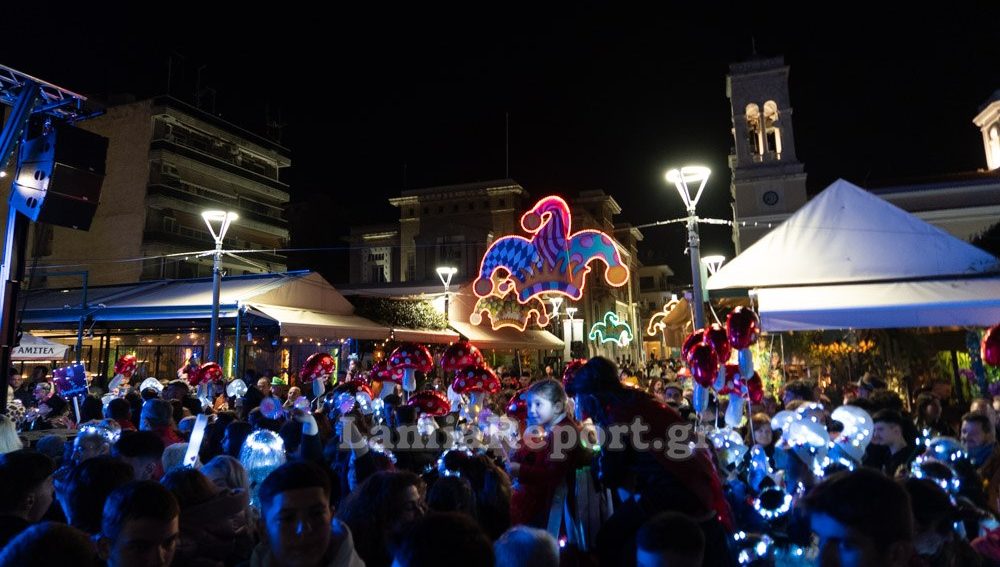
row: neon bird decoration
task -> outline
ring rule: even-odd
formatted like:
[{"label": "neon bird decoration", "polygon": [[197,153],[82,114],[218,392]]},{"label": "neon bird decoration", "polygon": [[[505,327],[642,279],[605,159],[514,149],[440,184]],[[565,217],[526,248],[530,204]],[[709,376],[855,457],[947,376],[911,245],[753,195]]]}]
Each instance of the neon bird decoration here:
[{"label": "neon bird decoration", "polygon": [[646,333],[649,336],[653,336],[665,330],[666,326],[665,320],[676,307],[680,303],[680,299],[673,299],[665,304],[664,308],[660,311],[652,315],[647,326]]},{"label": "neon bird decoration", "polygon": [[479,325],[483,322],[484,316],[488,317],[493,331],[505,327],[511,327],[523,332],[531,322],[533,313],[535,322],[540,327],[545,327],[549,322],[549,318],[542,300],[534,296],[526,303],[522,304],[517,300],[517,296],[513,289],[513,285],[506,281],[497,286],[503,295],[492,295],[478,299],[470,316],[470,324]]},{"label": "neon bird decoration", "polygon": [[507,275],[500,280],[511,282],[517,292],[516,299],[524,305],[541,294],[559,294],[576,301],[582,297],[586,276],[591,270],[590,264],[597,259],[605,264],[604,277],[608,284],[617,287],[624,285],[629,280],[629,271],[622,259],[620,245],[608,235],[598,230],[587,230],[571,233],[571,216],[568,204],[559,196],[549,196],[541,200],[521,217],[521,226],[531,237],[510,235],[499,238],[485,252],[473,290],[479,298],[496,295],[498,286],[493,280],[493,275],[501,270]]},{"label": "neon bird decoration", "polygon": [[631,327],[624,321],[619,319],[617,313],[611,311],[606,313],[603,320],[594,324],[591,329],[589,335],[590,340],[597,341],[601,343],[612,342],[616,343],[620,347],[628,346],[634,338]]}]

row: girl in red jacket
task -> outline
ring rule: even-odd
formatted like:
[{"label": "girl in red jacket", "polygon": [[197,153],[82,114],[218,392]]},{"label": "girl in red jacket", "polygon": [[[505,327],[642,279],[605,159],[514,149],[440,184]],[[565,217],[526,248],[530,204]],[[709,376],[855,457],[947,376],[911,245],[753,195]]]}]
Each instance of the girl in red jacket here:
[{"label": "girl in red jacket", "polygon": [[506,465],[514,483],[511,501],[511,520],[513,525],[522,524],[558,532],[563,513],[563,504],[568,494],[567,483],[571,473],[582,461],[578,445],[579,427],[567,414],[567,395],[561,383],[553,379],[546,379],[532,384],[527,393],[527,414],[528,424],[520,446]]}]

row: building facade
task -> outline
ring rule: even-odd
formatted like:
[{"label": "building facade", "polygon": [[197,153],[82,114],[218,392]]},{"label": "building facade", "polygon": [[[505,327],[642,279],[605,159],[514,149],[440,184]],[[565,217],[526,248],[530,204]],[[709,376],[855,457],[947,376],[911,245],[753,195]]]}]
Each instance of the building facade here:
[{"label": "building facade", "polygon": [[[212,209],[236,212],[240,217],[230,228],[225,239],[225,250],[249,251],[239,254],[249,262],[223,256],[223,268],[230,275],[286,271],[285,255],[270,250],[287,248],[289,233],[284,210],[289,201],[288,186],[281,181],[280,171],[291,164],[288,149],[171,97],[156,98],[110,107],[104,115],[81,123],[80,127],[104,136],[110,140],[100,201],[90,231],[85,232],[59,227],[42,227],[46,231],[40,253],[46,263],[86,264],[91,285],[127,283],[153,279],[198,277],[211,274],[212,257],[185,253],[210,250],[216,246],[200,213]],[[141,261],[123,262],[119,260],[145,258]]]}]

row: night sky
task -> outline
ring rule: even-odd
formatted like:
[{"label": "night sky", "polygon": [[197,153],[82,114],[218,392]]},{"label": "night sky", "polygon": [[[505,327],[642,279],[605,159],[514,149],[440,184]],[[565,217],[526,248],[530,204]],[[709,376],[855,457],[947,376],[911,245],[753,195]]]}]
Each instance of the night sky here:
[{"label": "night sky", "polygon": [[[341,246],[349,225],[394,221],[398,214],[385,200],[403,189],[504,178],[504,113],[510,113],[510,175],[535,196],[603,188],[625,209],[620,219],[637,224],[681,216],[684,206],[663,179],[664,170],[695,162],[711,166],[713,171],[699,214],[730,218],[727,158],[732,144],[725,78],[729,63],[751,57],[783,55],[790,68],[796,147],[814,193],[841,176],[860,185],[985,167],[981,139],[971,120],[987,97],[1000,87],[1000,10],[992,6],[908,15],[922,23],[903,23],[902,14],[873,15],[863,5],[836,4],[838,10],[815,17],[793,10],[769,11],[748,2],[743,10],[640,8],[585,2],[534,7],[479,3],[454,4],[422,3],[409,9],[382,4],[358,13],[331,4],[320,12],[283,13],[232,4],[225,15],[182,10],[173,4],[135,6],[124,13],[52,18],[46,25],[24,13],[21,27],[7,13],[0,63],[102,100],[118,92],[144,97],[166,92],[168,57],[175,61],[171,95],[193,101],[196,72],[202,65],[202,86],[215,89],[214,112],[252,131],[265,132],[265,109],[285,123],[281,142],[292,150],[293,167],[284,179],[293,185],[293,246]],[[647,229],[643,261],[667,260],[681,276],[686,272],[682,227]],[[303,253],[292,256],[290,266],[319,268],[337,282],[338,254]],[[732,255],[728,229],[703,229],[704,252]]]}]

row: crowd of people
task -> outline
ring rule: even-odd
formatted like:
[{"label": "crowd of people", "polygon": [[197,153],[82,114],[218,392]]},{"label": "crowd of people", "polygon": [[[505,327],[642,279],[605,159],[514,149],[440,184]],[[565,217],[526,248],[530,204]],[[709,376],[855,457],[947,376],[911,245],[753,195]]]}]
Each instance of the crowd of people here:
[{"label": "crowd of people", "polygon": [[552,365],[533,376],[500,368],[502,391],[475,398],[455,393],[440,376],[426,376],[418,390],[435,390],[452,402],[449,410],[428,414],[394,383],[373,390],[356,367],[327,385],[284,386],[248,373],[245,388],[195,388],[182,378],[148,387],[124,385],[104,398],[94,394],[70,402],[60,396],[42,368],[27,379],[12,369],[8,376],[8,410],[0,420],[0,565],[239,565],[367,566],[746,565],[801,564],[844,565],[1000,565],[1000,453],[997,403],[990,399],[955,401],[947,380],[929,384],[903,398],[871,373],[838,395],[836,404],[813,382],[794,380],[754,403],[711,396],[698,412],[691,381],[680,366],[662,360],[641,370],[598,357],[563,368]]}]

